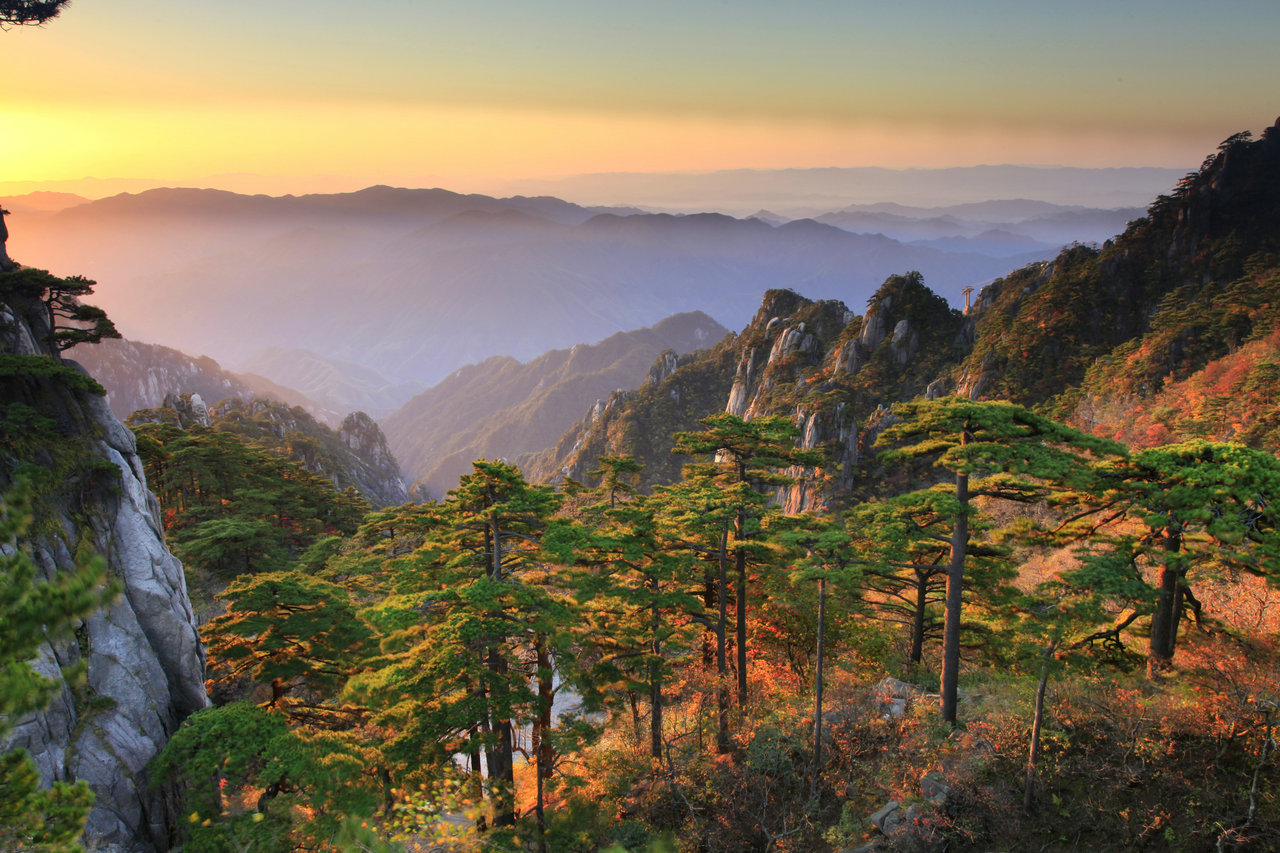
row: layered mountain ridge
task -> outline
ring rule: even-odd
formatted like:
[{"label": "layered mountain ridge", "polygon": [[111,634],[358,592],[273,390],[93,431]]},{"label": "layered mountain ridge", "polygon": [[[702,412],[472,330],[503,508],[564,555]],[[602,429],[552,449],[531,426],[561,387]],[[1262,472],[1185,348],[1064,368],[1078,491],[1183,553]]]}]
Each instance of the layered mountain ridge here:
[{"label": "layered mountain ridge", "polygon": [[323,411],[339,412],[363,411],[376,418],[387,416],[425,388],[418,382],[393,383],[371,369],[358,364],[327,358],[309,350],[268,347],[254,353],[237,367],[246,380],[252,381],[262,378],[299,392]]},{"label": "layered mountain ridge", "polygon": [[321,405],[301,392],[258,375],[231,372],[224,369],[213,359],[206,356],[191,356],[173,348],[124,339],[109,339],[74,352],[74,359],[106,388],[106,402],[115,416],[123,421],[136,410],[160,407],[169,395],[196,394],[205,400],[216,401],[231,397],[248,400],[263,396],[306,409],[318,419],[332,426],[339,424],[343,416],[337,410]]},{"label": "layered mountain ridge", "polygon": [[510,357],[496,357],[462,368],[382,421],[393,452],[408,473],[429,494],[440,498],[478,458],[505,458],[517,463],[551,446],[583,408],[641,380],[656,357],[662,360],[710,346],[724,337],[728,331],[700,311],[674,315],[649,328],[617,333],[594,344],[550,351],[524,364]]},{"label": "layered mountain ridge", "polygon": [[225,364],[239,364],[264,346],[312,350],[325,358],[370,367],[393,383],[437,383],[457,368],[500,353],[526,361],[546,351],[656,323],[672,314],[701,310],[728,327],[740,327],[750,319],[748,307],[766,290],[781,287],[827,293],[855,304],[867,298],[887,275],[912,268],[924,272],[935,289],[957,300],[963,287],[982,283],[1008,270],[1008,258],[905,244],[881,235],[855,233],[805,219],[779,224],[715,214],[681,216],[582,207],[554,199],[494,199],[435,190],[397,190],[383,187],[338,196],[251,197],[206,190],[156,190],[95,201],[51,213],[32,212],[12,218],[10,248],[15,259],[34,258],[60,274],[90,271],[100,283],[98,299],[127,337],[207,354]]},{"label": "layered mountain ridge", "polygon": [[[790,511],[813,508],[834,493],[855,497],[876,488],[866,466],[869,448],[892,403],[912,396],[957,393],[974,398],[1007,399],[1044,409],[1061,418],[1109,435],[1132,431],[1167,383],[1230,389],[1239,408],[1239,394],[1266,395],[1265,383],[1247,381],[1239,353],[1248,345],[1251,361],[1263,368],[1276,362],[1273,337],[1280,324],[1280,122],[1253,141],[1246,133],[1234,136],[1121,234],[1100,247],[1070,246],[1053,259],[1016,270],[982,289],[965,314],[953,309],[915,273],[889,277],[859,317],[837,300],[812,301],[791,291],[770,291],[745,331],[707,352],[656,367],[658,380],[597,405],[531,466],[531,476],[551,481],[566,477],[583,480],[601,455],[631,454],[646,464],[645,485],[676,480],[682,460],[671,457],[672,432],[697,428],[697,419],[722,410],[748,418],[781,414],[796,421],[802,447],[826,449],[828,465],[802,474],[801,483],[780,498]],[[1166,415],[1155,418],[1168,440],[1207,434],[1201,425]],[[1274,451],[1275,430],[1237,430],[1233,434]],[[1234,385],[1214,385],[1209,373],[1235,375]],[[1116,417],[1117,408],[1132,413],[1128,420]]]}]

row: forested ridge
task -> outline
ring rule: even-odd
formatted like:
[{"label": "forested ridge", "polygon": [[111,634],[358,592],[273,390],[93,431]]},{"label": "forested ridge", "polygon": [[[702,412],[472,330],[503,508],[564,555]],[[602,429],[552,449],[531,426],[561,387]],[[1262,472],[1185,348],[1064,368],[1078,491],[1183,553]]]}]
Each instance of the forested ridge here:
[{"label": "forested ridge", "polygon": [[[1280,569],[1273,375],[1276,358],[1278,128],[1255,140],[1237,135],[1116,240],[1013,273],[984,290],[966,314],[950,308],[913,272],[889,278],[860,317],[839,304],[771,290],[751,326],[701,355],[669,359],[639,391],[611,398],[541,463],[559,482],[542,485],[504,461],[478,460],[442,501],[373,508],[233,430],[139,418],[134,433],[171,545],[209,596],[203,628],[212,706],[190,715],[151,767],[153,778],[185,793],[168,831],[184,850],[803,851],[897,850],[1264,850],[1280,846],[1275,732],[1280,696],[1275,601]],[[90,382],[52,355],[45,371],[65,383]],[[36,422],[40,413],[8,405],[5,423]],[[5,432],[7,459],[24,453],[16,427]]]}]

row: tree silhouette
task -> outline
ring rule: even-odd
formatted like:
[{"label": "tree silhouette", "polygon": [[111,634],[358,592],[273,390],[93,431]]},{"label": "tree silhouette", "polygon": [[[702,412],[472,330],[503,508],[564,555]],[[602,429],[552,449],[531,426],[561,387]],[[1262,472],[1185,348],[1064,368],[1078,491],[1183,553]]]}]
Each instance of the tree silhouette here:
[{"label": "tree silhouette", "polygon": [[0,29],[13,25],[38,25],[57,16],[70,0],[0,0]]}]

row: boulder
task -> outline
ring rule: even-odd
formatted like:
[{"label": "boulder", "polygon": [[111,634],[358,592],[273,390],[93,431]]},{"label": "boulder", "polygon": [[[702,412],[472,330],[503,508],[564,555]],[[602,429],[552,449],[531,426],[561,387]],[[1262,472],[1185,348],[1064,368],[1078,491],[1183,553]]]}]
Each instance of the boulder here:
[{"label": "boulder", "polygon": [[873,813],[870,817],[871,822],[881,833],[887,836],[893,834],[902,823],[903,819],[899,801],[895,800],[887,803],[880,809]]}]

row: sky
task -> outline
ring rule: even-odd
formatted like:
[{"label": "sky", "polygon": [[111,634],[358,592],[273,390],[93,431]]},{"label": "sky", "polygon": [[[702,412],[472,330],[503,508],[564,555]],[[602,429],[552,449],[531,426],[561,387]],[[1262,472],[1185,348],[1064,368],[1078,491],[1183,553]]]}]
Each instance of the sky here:
[{"label": "sky", "polygon": [[0,194],[51,188],[94,196],[152,185],[210,186],[268,193],[352,190],[378,183],[497,193],[512,180],[604,172],[668,172],[844,166],[931,168],[997,163],[1194,168],[1225,136],[1270,125],[1280,110],[1280,4],[1272,0],[1080,0],[1052,3],[1023,0],[681,0],[465,0],[75,0],[59,18],[41,27],[0,31]]}]

